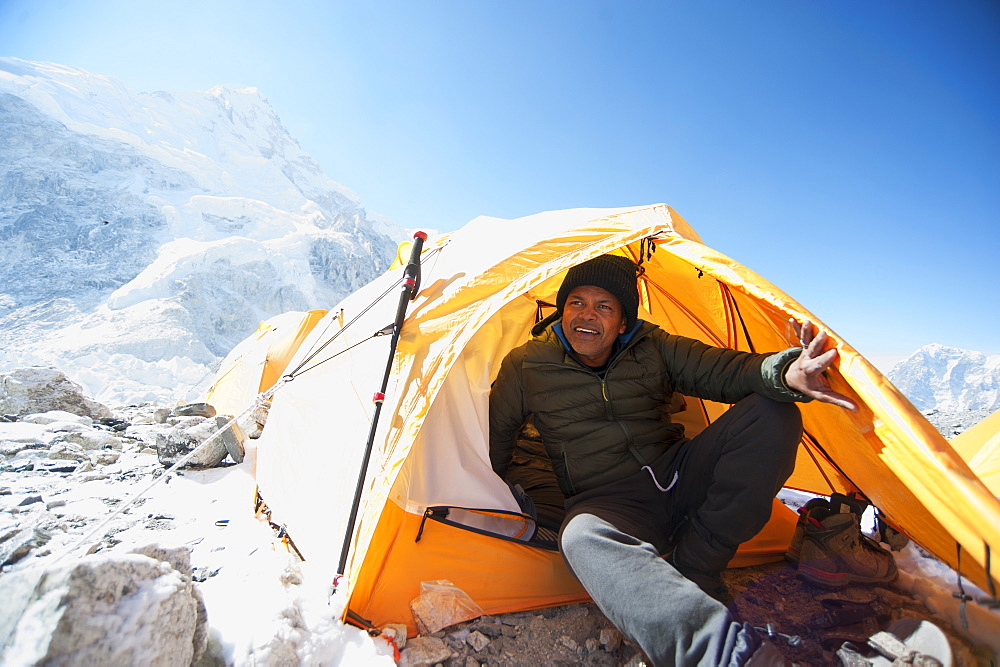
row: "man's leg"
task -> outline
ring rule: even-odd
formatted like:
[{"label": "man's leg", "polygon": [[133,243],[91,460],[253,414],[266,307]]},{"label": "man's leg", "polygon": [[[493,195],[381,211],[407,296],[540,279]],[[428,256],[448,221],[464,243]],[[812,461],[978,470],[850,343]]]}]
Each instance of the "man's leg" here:
[{"label": "man's leg", "polygon": [[740,544],[750,539],[760,531],[770,518],[773,499],[793,470],[796,451],[802,434],[801,416],[795,404],[781,403],[753,394],[736,404],[700,434],[685,444],[677,487],[674,491],[678,501],[676,521],[687,520],[680,533],[680,539],[669,560],[683,573],[706,589],[722,585],[718,575],[726,566]]},{"label": "man's leg", "polygon": [[723,605],[704,594],[696,585],[682,576],[659,556],[655,547],[618,529],[609,521],[594,514],[574,512],[561,531],[560,538],[562,552],[571,569],[602,611],[625,635],[638,644],[655,665],[742,665],[760,644],[760,640],[749,626],[735,622]]}]

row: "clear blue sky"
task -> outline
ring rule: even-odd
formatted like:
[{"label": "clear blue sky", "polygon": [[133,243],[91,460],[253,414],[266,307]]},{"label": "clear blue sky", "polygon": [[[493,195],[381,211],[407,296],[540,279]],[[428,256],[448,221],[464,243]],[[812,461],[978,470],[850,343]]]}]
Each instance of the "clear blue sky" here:
[{"label": "clear blue sky", "polygon": [[429,0],[314,2],[243,0],[0,0],[0,55],[72,65],[117,78],[139,91],[257,86],[291,132],[332,178],[357,192],[366,208],[406,226],[453,230],[479,214],[511,218],[551,209],[669,203],[713,246],[750,267],[795,297],[882,368],[930,341],[1000,355],[1000,42],[1000,5],[994,0],[695,0],[652,2]]}]

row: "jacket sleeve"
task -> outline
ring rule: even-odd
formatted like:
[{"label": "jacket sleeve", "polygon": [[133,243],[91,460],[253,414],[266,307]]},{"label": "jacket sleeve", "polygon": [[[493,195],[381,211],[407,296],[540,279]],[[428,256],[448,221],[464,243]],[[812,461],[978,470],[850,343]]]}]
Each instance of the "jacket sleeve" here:
[{"label": "jacket sleeve", "polygon": [[802,347],[790,347],[782,351],[766,356],[762,363],[761,372],[763,383],[773,392],[765,394],[779,401],[786,402],[792,401],[799,402],[811,402],[812,398],[788,387],[785,381],[785,375],[789,366],[801,355]]},{"label": "jacket sleeve", "polygon": [[788,367],[800,353],[801,348],[790,348],[774,354],[758,354],[713,347],[693,339],[663,333],[658,338],[669,378],[676,391],[701,398],[727,403],[734,403],[754,392],[780,402],[808,401],[809,397],[789,389],[784,382],[784,375]]},{"label": "jacket sleeve", "polygon": [[515,448],[517,435],[527,417],[522,380],[520,372],[520,349],[515,349],[502,360],[500,371],[491,389],[489,403],[489,454],[492,468],[501,478],[505,477]]}]

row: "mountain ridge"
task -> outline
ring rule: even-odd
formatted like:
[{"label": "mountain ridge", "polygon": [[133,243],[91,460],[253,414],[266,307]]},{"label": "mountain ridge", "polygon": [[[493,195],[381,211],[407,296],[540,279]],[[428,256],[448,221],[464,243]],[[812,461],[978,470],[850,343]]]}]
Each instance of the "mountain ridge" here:
[{"label": "mountain ridge", "polygon": [[965,350],[936,343],[931,343],[920,348],[890,369],[887,377],[920,410],[938,410],[943,412],[990,411],[1000,409],[1000,355],[988,356],[981,352]]},{"label": "mountain ridge", "polygon": [[221,357],[266,319],[283,311],[329,308],[387,268],[405,231],[379,215],[371,220],[355,194],[329,177],[289,134],[262,94],[255,88],[137,93],[113,78],[61,65],[0,57],[0,145],[4,145],[0,184],[0,367],[32,364],[55,365],[75,378],[99,401],[177,400],[177,387],[201,383]]}]

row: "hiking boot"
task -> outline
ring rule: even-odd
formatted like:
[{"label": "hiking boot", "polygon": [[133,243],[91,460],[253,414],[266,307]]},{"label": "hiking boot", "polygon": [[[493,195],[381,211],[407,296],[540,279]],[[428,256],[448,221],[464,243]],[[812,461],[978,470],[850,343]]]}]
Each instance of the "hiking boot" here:
[{"label": "hiking boot", "polygon": [[[818,520],[812,515],[805,524],[798,568],[798,576],[808,582],[829,588],[839,588],[852,583],[886,584],[895,580],[898,573],[892,554],[860,532],[859,517],[852,512],[844,513],[833,513],[826,517]],[[815,515],[822,511],[814,509],[810,512]]]},{"label": "hiking boot", "polygon": [[790,545],[784,556],[785,560],[794,565],[798,564],[800,555],[805,525],[814,509],[813,518],[819,520],[828,516],[832,513],[854,513],[860,518],[869,504],[862,499],[854,498],[838,493],[833,493],[829,500],[822,497],[810,499],[805,505],[797,510],[799,515]]},{"label": "hiking boot", "polygon": [[804,533],[805,524],[811,511],[820,508],[829,513],[829,501],[825,498],[820,497],[811,499],[803,506],[797,509],[798,518],[790,545],[784,555],[785,560],[794,565],[798,565]]}]

